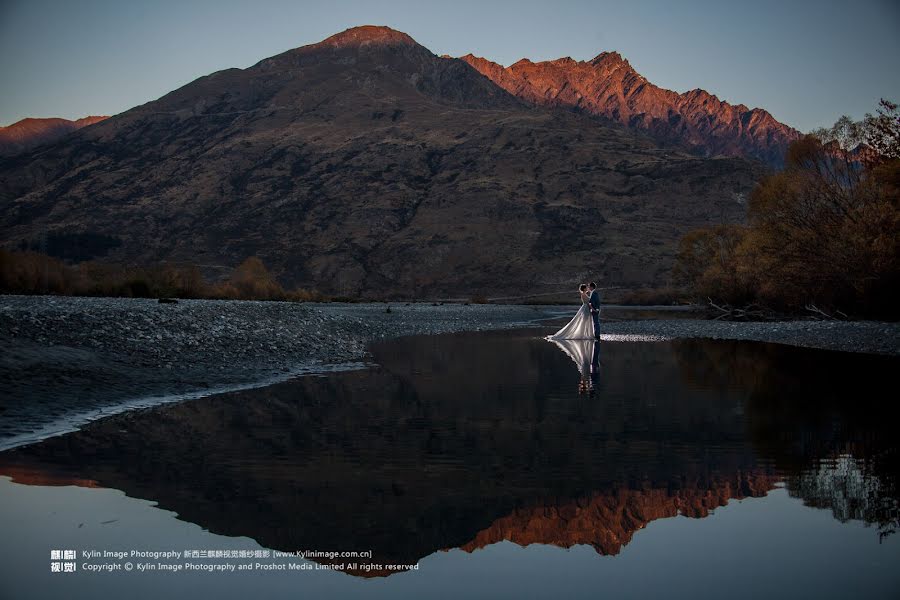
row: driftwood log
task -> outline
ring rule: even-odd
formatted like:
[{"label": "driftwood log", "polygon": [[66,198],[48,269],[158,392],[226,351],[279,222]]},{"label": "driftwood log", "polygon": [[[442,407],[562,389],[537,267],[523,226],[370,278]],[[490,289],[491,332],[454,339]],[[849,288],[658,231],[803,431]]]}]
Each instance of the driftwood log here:
[{"label": "driftwood log", "polygon": [[709,307],[718,313],[712,320],[773,320],[778,318],[777,313],[757,304],[749,304],[743,307],[736,307],[729,304],[717,304],[708,298]]},{"label": "driftwood log", "polygon": [[[712,320],[776,320],[789,318],[790,315],[781,314],[764,306],[754,303],[741,307],[736,307],[726,303],[717,304],[707,297],[709,308],[716,313]],[[849,320],[848,315],[842,311],[836,310],[830,314],[811,303],[803,307],[809,314],[804,318],[819,320]]]},{"label": "driftwood log", "polygon": [[839,310],[835,310],[834,314],[829,314],[815,306],[814,304],[810,303],[805,306],[805,310],[811,312],[817,318],[828,320],[845,320],[849,318],[845,313]]}]

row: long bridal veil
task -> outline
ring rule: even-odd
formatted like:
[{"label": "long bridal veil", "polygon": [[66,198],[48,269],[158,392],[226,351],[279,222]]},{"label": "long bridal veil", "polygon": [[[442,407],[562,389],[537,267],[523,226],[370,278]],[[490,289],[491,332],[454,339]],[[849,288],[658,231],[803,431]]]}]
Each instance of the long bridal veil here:
[{"label": "long bridal veil", "polygon": [[561,340],[594,340],[593,324],[589,305],[583,303],[574,317],[562,328],[557,332],[547,338],[552,341]]}]

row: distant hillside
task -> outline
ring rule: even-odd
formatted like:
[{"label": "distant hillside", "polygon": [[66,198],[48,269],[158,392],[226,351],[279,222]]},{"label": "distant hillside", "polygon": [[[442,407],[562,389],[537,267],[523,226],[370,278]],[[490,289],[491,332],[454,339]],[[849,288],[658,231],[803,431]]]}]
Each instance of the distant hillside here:
[{"label": "distant hillside", "polygon": [[103,116],[89,116],[73,121],[60,118],[27,118],[19,121],[7,127],[0,127],[0,156],[8,156],[20,153],[43,144],[51,143],[74,131],[86,126],[102,121],[109,117]]}]

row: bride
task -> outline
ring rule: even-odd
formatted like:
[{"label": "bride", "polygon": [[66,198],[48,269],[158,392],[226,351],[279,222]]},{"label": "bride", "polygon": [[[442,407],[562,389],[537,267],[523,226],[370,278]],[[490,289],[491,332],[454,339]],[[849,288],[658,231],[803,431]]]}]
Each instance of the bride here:
[{"label": "bride", "polygon": [[568,324],[554,334],[548,337],[549,340],[572,339],[594,339],[594,335],[592,317],[590,311],[588,287],[586,284],[580,284],[579,289],[582,304],[578,311]]}]

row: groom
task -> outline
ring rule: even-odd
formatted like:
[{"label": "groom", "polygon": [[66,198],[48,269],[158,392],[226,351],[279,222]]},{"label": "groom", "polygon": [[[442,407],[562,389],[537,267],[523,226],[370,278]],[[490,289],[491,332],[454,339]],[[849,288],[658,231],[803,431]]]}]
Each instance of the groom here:
[{"label": "groom", "polygon": [[599,339],[600,335],[600,329],[599,314],[601,301],[599,292],[597,289],[596,283],[592,281],[589,285],[590,292],[589,301],[590,308],[593,324],[593,331],[595,339]]}]

